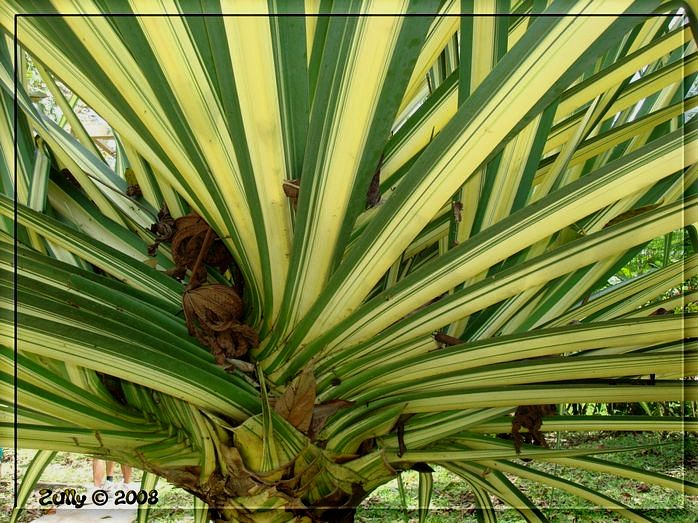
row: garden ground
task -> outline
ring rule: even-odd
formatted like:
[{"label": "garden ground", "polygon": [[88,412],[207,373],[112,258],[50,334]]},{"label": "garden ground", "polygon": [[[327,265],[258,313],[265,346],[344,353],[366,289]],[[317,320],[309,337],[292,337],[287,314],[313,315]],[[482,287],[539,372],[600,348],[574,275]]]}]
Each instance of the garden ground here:
[{"label": "garden ground", "polygon": [[[560,446],[616,446],[651,445],[638,451],[607,455],[608,459],[661,472],[691,481],[698,482],[698,441],[695,435],[638,433],[612,433],[570,434],[560,436]],[[698,511],[698,498],[654,486],[650,487],[635,481],[608,475],[568,469],[559,465],[530,462],[525,465],[598,489],[631,507],[650,511],[648,515],[665,523],[682,523],[693,521]],[[579,498],[530,482],[512,477],[516,484],[539,505],[551,522],[609,522],[623,520],[614,513],[596,509]],[[417,521],[417,472],[407,472],[403,474],[407,504],[404,508],[396,481],[386,484],[372,493],[359,508],[356,520],[360,522]],[[434,488],[428,522],[451,523],[476,521],[474,498],[463,481],[446,470],[437,467],[434,476]],[[36,489],[47,488],[61,489],[73,487],[80,493],[87,492],[91,483],[91,467],[89,458],[60,452],[44,473]],[[149,521],[157,523],[193,522],[192,495],[163,481],[156,486],[160,501],[153,510]],[[0,502],[6,515],[12,499],[12,450],[7,448],[0,488]],[[96,510],[88,505],[82,511],[90,510],[91,518],[84,521],[106,521],[119,523],[135,516],[135,511],[117,512],[110,510]],[[40,506],[36,494],[19,520],[23,523],[35,521],[50,512]],[[503,505],[495,503],[500,521],[517,523],[521,518],[514,510],[505,510]],[[19,450],[20,477],[30,460],[32,451]],[[135,471],[134,481],[140,480],[140,473]],[[116,480],[121,479],[117,466]],[[40,522],[51,523],[54,517]]]}]

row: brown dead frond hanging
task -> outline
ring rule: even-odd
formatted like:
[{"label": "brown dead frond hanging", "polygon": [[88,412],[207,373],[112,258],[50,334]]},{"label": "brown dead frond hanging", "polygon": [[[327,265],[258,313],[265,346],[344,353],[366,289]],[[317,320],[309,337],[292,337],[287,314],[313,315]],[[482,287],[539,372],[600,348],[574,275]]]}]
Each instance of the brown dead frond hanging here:
[{"label": "brown dead frond hanging", "polygon": [[238,358],[247,353],[249,349],[257,346],[259,342],[257,331],[242,323],[243,313],[243,301],[233,289],[221,284],[210,284],[187,290],[183,297],[183,308],[189,333],[211,349],[218,363],[224,365],[227,357],[232,358]]},{"label": "brown dead frond hanging", "polygon": [[[233,261],[232,257],[224,244],[202,217],[193,212],[174,221],[176,230],[172,238],[172,253],[175,264],[179,267],[184,267],[193,271],[198,257],[203,252],[203,263],[199,265],[196,274],[192,274],[192,279],[204,280],[206,273],[204,264],[215,268],[224,273]],[[210,232],[210,239],[204,247],[205,240]]]},{"label": "brown dead frond hanging", "polygon": [[206,255],[205,260],[206,264],[219,270],[219,272],[224,273],[234,262],[233,258],[222,240],[214,233],[214,237]]},{"label": "brown dead frond hanging", "polygon": [[189,333],[194,336],[204,345],[210,348],[218,364],[225,366],[228,358],[240,358],[259,343],[257,331],[241,322],[244,314],[242,297],[233,289],[223,284],[204,284],[207,274],[205,265],[209,263],[220,264],[226,263],[230,256],[219,251],[226,248],[221,241],[219,247],[213,246],[218,238],[210,226],[199,216],[193,213],[175,220],[176,231],[172,240],[172,250],[177,269],[191,268],[192,274],[183,296],[183,309]]},{"label": "brown dead frond hanging", "polygon": [[[512,431],[516,452],[520,453],[522,443],[527,443],[548,448],[548,446],[544,436],[540,430],[543,423],[543,417],[556,413],[556,405],[552,404],[546,404],[542,405],[528,405],[518,406],[512,420]],[[521,428],[527,429],[528,433],[520,433]]]},{"label": "brown dead frond hanging", "polygon": [[[172,253],[175,264],[180,267],[185,267],[189,269],[193,269],[200,252],[201,252],[205,237],[210,228],[203,218],[194,213],[175,219],[175,232],[172,238]],[[205,271],[205,267],[201,264],[198,269],[200,271]],[[201,275],[196,275],[192,274],[192,279]]]}]

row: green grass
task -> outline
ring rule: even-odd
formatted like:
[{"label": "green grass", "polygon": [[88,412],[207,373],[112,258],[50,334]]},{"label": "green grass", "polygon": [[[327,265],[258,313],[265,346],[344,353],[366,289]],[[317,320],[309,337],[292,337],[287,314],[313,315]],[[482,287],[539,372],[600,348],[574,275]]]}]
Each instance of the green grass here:
[{"label": "green grass", "polygon": [[[619,447],[624,446],[663,444],[652,448],[604,456],[609,460],[664,473],[694,482],[698,481],[698,442],[695,435],[641,433],[614,433],[611,441],[609,432],[585,435],[570,434],[560,440],[561,447],[576,447],[608,444]],[[681,493],[656,486],[648,487],[633,480],[545,463],[530,462],[525,465],[599,490],[631,507],[647,511],[647,515],[663,523],[680,523],[693,522],[698,511],[698,497],[685,496]],[[589,502],[564,492],[533,482],[509,476],[512,481],[538,505],[551,522],[597,522],[601,523],[625,520],[613,512],[593,507]],[[463,481],[443,468],[437,467],[434,474],[434,492],[426,521],[432,523],[477,522],[473,495]],[[403,521],[403,513],[396,480],[374,491],[359,508],[356,519],[360,522]],[[417,521],[417,500],[418,474],[408,470],[402,475],[408,498],[408,522]],[[494,505],[498,512],[498,520],[505,522],[522,522],[520,514],[495,500]]]},{"label": "green grass", "polygon": [[[651,447],[630,452],[606,455],[607,459],[698,482],[698,440],[695,435],[639,433],[596,433],[592,434],[568,434],[560,438],[560,447],[653,445]],[[698,514],[698,497],[686,497],[680,493],[655,486],[649,487],[632,480],[544,463],[531,462],[524,465],[600,490],[632,507],[644,510],[648,516],[663,523],[682,523],[695,521],[694,514]],[[566,493],[532,482],[509,476],[512,481],[537,503],[551,522],[600,522],[624,521],[614,513],[593,507],[589,503]],[[427,521],[433,523],[477,522],[473,495],[461,479],[442,468],[436,466],[434,476],[434,491]],[[408,510],[406,516],[402,508],[396,480],[384,485],[372,493],[357,510],[356,522],[404,521],[417,522],[417,498],[418,474],[409,470],[402,475],[407,494]],[[60,452],[42,476],[41,485],[72,485],[81,493],[91,485],[91,463],[89,458]],[[160,501],[153,511],[151,521],[158,523],[193,522],[192,495],[161,480],[157,486]],[[12,499],[11,462],[4,465],[0,491],[0,503],[6,515]],[[508,523],[521,522],[521,516],[495,500],[499,520]],[[19,522],[26,523],[40,517],[42,510],[35,496]],[[19,450],[20,478],[31,458],[32,452]],[[134,471],[133,481],[140,480],[140,471]],[[117,466],[115,480],[120,481],[120,472]],[[8,458],[13,451],[7,449]]]},{"label": "green grass", "polygon": [[[67,486],[74,487],[79,494],[86,493],[92,485],[92,472],[91,459],[80,455],[67,453],[58,453],[55,459],[45,470],[36,491],[40,488],[48,488],[61,489]],[[192,495],[160,479],[156,487],[158,491],[159,503],[152,508],[150,521],[158,523],[182,523],[193,522]],[[8,461],[3,468],[3,476],[0,482],[0,513],[7,514],[12,504],[12,464],[9,459],[12,454],[12,449],[5,449]],[[19,519],[19,523],[28,523],[48,512],[46,508],[39,506],[37,493],[28,504],[27,509]],[[19,457],[19,478],[21,478],[33,455],[33,451],[21,450],[17,453]],[[134,468],[131,482],[136,483],[140,482],[142,472]],[[122,481],[120,468],[117,464],[114,471],[115,483]],[[6,519],[0,514],[0,522]]]}]

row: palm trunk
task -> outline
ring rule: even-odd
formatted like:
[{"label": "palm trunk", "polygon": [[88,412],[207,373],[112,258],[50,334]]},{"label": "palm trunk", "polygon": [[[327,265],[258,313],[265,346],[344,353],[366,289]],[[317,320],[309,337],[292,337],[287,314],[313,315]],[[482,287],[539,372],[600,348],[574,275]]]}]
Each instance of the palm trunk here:
[{"label": "palm trunk", "polygon": [[310,444],[290,462],[276,470],[264,473],[254,471],[254,460],[244,459],[244,453],[240,453],[234,446],[220,446],[221,453],[225,455],[222,465],[205,479],[201,478],[199,467],[171,468],[160,468],[151,464],[146,466],[149,470],[198,497],[209,506],[209,518],[217,522],[340,522],[351,522],[355,519],[356,508],[375,487],[392,479],[397,472],[386,463],[378,451],[349,461],[328,459],[329,454],[315,445]]}]

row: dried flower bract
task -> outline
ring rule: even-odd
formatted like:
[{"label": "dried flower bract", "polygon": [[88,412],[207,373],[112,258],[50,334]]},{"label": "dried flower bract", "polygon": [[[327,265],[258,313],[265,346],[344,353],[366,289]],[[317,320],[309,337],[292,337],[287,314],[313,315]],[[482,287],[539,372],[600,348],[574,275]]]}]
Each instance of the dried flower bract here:
[{"label": "dried flower bract", "polygon": [[249,349],[257,346],[259,342],[257,332],[241,322],[243,314],[243,305],[242,300],[232,288],[219,284],[211,284],[188,290],[183,295],[183,308],[189,333],[211,349],[219,364],[224,365],[227,357],[238,358],[247,353]]}]

